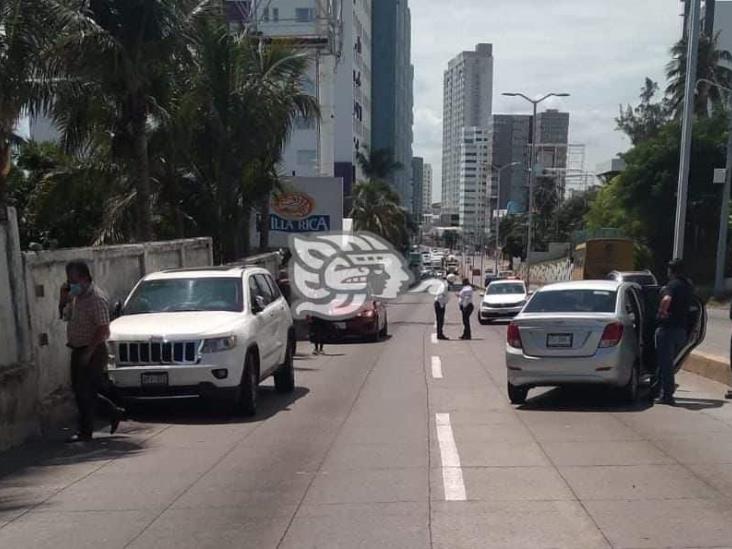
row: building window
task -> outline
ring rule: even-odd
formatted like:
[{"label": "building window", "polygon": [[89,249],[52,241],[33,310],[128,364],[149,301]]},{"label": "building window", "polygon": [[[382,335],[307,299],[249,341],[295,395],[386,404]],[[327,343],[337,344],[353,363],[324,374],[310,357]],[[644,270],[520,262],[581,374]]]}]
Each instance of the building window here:
[{"label": "building window", "polygon": [[263,9],[262,16],[262,20],[266,22],[268,22],[270,19],[270,15],[268,6]]},{"label": "building window", "polygon": [[315,20],[315,8],[296,8],[295,13],[295,18],[298,23],[311,22]]},{"label": "building window", "polygon": [[312,166],[316,161],[316,150],[297,150],[297,165],[305,165]]},{"label": "building window", "polygon": [[272,11],[272,18],[274,22],[280,21],[279,20],[279,8],[273,8]]}]

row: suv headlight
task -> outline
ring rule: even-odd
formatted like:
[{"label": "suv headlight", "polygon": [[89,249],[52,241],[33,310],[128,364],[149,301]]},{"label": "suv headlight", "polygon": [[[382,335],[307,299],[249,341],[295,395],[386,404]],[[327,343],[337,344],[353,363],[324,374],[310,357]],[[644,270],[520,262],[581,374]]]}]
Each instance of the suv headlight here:
[{"label": "suv headlight", "polygon": [[214,338],[204,340],[201,352],[204,353],[213,353],[231,350],[237,345],[237,338],[234,334],[230,336]]}]

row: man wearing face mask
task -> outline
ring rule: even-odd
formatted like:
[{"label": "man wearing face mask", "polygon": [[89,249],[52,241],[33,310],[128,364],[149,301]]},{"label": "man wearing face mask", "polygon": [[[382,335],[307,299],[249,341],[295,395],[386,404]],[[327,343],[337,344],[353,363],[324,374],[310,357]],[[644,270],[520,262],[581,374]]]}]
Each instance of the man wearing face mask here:
[{"label": "man wearing face mask", "polygon": [[83,261],[71,261],[66,266],[67,282],[62,286],[59,305],[60,317],[67,322],[67,345],[71,350],[71,379],[79,414],[79,426],[78,433],[70,439],[71,442],[92,440],[95,416],[98,410],[110,420],[112,434],[116,431],[124,414],[124,410],[116,406],[108,399],[99,393],[103,386],[108,354],[106,342],[109,336],[110,315],[108,301],[103,292],[93,283],[88,265]]}]

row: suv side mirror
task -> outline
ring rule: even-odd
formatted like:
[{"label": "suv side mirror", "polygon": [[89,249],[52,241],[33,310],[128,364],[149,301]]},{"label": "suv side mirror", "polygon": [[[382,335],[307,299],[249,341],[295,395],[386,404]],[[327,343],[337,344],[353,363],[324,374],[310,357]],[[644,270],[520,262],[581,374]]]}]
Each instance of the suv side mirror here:
[{"label": "suv side mirror", "polygon": [[114,306],[112,313],[112,320],[114,320],[122,316],[122,311],[123,305],[121,301],[117,301]]},{"label": "suv side mirror", "polygon": [[266,305],[265,299],[261,295],[257,295],[254,300],[252,304],[252,313],[257,314],[261,312],[265,309]]}]

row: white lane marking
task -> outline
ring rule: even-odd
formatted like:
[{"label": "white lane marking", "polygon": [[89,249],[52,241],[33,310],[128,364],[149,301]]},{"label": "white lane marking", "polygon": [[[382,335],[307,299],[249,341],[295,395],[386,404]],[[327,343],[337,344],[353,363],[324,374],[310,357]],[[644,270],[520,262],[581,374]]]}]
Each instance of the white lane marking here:
[{"label": "white lane marking", "polygon": [[436,333],[432,333],[431,336],[431,343],[436,344],[438,343],[437,335]]},{"label": "white lane marking", "polygon": [[466,495],[459,455],[455,442],[450,422],[450,413],[436,413],[436,420],[437,438],[439,443],[442,465],[443,484],[446,501],[466,501]]},{"label": "white lane marking", "polygon": [[433,378],[438,379],[443,379],[443,374],[442,369],[441,360],[439,356],[431,356],[431,364],[432,374]]}]

